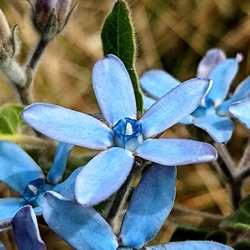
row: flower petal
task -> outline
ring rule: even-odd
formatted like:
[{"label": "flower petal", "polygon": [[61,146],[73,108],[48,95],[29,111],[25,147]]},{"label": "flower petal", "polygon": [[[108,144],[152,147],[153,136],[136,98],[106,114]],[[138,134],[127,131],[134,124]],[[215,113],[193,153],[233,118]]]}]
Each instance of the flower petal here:
[{"label": "flower petal", "polygon": [[14,233],[14,234],[17,244],[19,250],[25,250],[29,249],[44,250],[46,249],[46,247],[42,239],[41,239],[36,218],[36,216],[31,206],[28,205],[23,207],[17,212],[12,221],[12,225]]},{"label": "flower petal", "polygon": [[236,89],[232,97],[225,101],[219,106],[218,111],[217,113],[220,115],[224,115],[228,113],[228,109],[231,104],[233,103],[241,100],[248,96],[250,93],[250,76],[249,76],[239,84]]},{"label": "flower petal", "polygon": [[137,114],[135,97],[134,92],[130,78],[128,73],[122,61],[117,57],[115,55],[109,54],[99,61],[98,60],[93,69],[93,86],[96,97],[101,110],[106,120],[111,127],[115,125],[119,120],[126,117],[130,118],[135,119]]},{"label": "flower petal", "polygon": [[6,250],[6,249],[2,242],[0,240],[0,250]]},{"label": "flower petal", "polygon": [[53,190],[61,195],[65,198],[69,199],[70,200],[75,200],[75,182],[78,175],[83,168],[84,167],[80,167],[76,169],[75,169],[67,179],[61,183],[56,185],[53,189]]},{"label": "flower petal", "polygon": [[175,124],[195,110],[208,90],[210,86],[210,80],[206,79],[200,79],[196,78],[187,81],[179,85],[173,89],[156,102],[145,114],[139,121],[142,123],[143,135],[146,139],[147,138],[155,136]]},{"label": "flower petal", "polygon": [[203,57],[198,66],[197,71],[197,77],[202,78],[206,78],[213,68],[217,66],[218,64],[226,59],[226,55],[225,55],[224,51],[214,48],[216,49],[211,49],[207,51],[206,55]]},{"label": "flower petal", "polygon": [[204,130],[211,136],[213,140],[219,143],[227,143],[231,137],[233,132],[234,126],[233,122],[228,118],[224,117],[220,117],[216,115],[209,115],[199,118],[194,118],[193,121],[194,125]]},{"label": "flower petal", "polygon": [[61,181],[66,168],[68,157],[74,145],[61,142],[59,142],[56,150],[53,163],[48,173],[47,178],[48,182],[55,185]]},{"label": "flower petal", "polygon": [[[2,222],[4,225],[4,221],[6,221],[12,219],[18,210],[23,206],[27,204],[27,202],[23,200],[25,199],[19,198],[1,198],[0,201],[0,228],[3,228],[2,227]],[[1,232],[1,229],[0,230]]]},{"label": "flower petal", "polygon": [[118,190],[125,181],[131,170],[134,162],[134,157],[131,152],[127,150],[122,148],[115,147],[100,153],[87,163],[78,176],[76,180],[76,198],[79,203],[86,206],[91,206],[96,204],[106,199],[111,195]]},{"label": "flower petal", "polygon": [[46,193],[42,202],[43,216],[50,228],[64,240],[76,249],[95,249],[97,250],[102,249],[111,250],[115,250],[118,246],[115,236],[111,228],[108,224],[93,208],[89,207],[84,207],[77,203],[63,199],[60,195],[52,191]]},{"label": "flower petal", "polygon": [[0,141],[0,181],[6,183],[9,187],[13,189],[22,195],[25,189],[29,182],[38,178],[44,178],[43,173],[39,166],[36,163],[25,151],[15,144],[11,142],[7,141]]},{"label": "flower petal", "polygon": [[207,97],[214,101],[215,102],[215,106],[217,106],[222,103],[222,102],[225,98],[227,95],[230,86],[238,70],[238,66],[239,62],[238,62],[237,58],[235,59],[227,59],[222,62],[215,67],[210,73],[208,76],[209,79],[213,80],[213,82],[212,87],[207,95]]},{"label": "flower petal", "polygon": [[146,247],[146,250],[188,250],[192,249],[193,250],[232,250],[234,249],[230,247],[216,242],[208,241],[185,241],[181,242],[177,242],[169,243],[165,245],[161,245],[155,246]]},{"label": "flower petal", "polygon": [[250,111],[249,113],[250,107],[250,96],[249,98],[245,98],[245,99],[239,102],[233,103],[229,108],[229,112],[236,118],[244,125],[248,128],[250,128]]},{"label": "flower petal", "polygon": [[151,98],[144,95],[143,96],[143,104],[144,110],[148,110],[156,101]]},{"label": "flower petal", "polygon": [[183,165],[195,163],[208,162],[215,160],[217,156],[216,150],[210,144],[186,139],[147,139],[136,149],[135,154],[140,157],[163,165]]},{"label": "flower petal", "polygon": [[91,116],[75,111],[55,105],[43,103],[35,103],[30,105],[25,108],[22,114],[24,120],[31,126],[38,131],[56,140],[67,143],[85,147],[93,149],[103,150],[113,145],[113,132],[103,123],[96,119]]},{"label": "flower petal", "polygon": [[149,70],[142,75],[140,79],[140,84],[142,88],[145,92],[157,100],[167,93],[172,89],[180,84],[180,82],[172,76],[166,72],[162,70]]},{"label": "flower petal", "polygon": [[141,248],[157,234],[173,207],[175,198],[176,188],[176,167],[168,166],[163,166],[155,163],[143,176],[134,192],[127,211],[124,217],[122,224],[120,236],[123,245],[138,249]]}]

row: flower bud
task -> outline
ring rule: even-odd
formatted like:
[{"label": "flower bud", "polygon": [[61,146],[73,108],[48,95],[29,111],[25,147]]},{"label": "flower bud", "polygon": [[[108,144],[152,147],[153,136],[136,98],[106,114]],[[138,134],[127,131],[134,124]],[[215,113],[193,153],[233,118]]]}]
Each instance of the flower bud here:
[{"label": "flower bud", "polygon": [[70,7],[71,1],[72,0],[36,0],[35,4],[33,8],[33,22],[35,27],[40,34],[45,38],[50,39],[57,34],[61,32],[67,23],[67,21],[71,13]]},{"label": "flower bud", "polygon": [[14,44],[12,32],[9,26],[4,14],[0,8],[0,61],[2,62],[6,60],[7,58],[11,58],[15,53],[15,44]]}]

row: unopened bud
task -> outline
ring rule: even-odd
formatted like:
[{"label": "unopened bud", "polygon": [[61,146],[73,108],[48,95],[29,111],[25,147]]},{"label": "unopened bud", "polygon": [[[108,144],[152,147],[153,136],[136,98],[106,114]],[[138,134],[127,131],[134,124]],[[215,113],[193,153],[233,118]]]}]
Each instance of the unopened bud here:
[{"label": "unopened bud", "polygon": [[70,9],[71,1],[72,0],[36,0],[35,4],[33,8],[33,22],[35,27],[40,34],[44,37],[50,39],[57,34],[61,32],[67,23],[67,21],[71,13]]},{"label": "unopened bud", "polygon": [[4,14],[0,8],[0,38],[1,44],[4,42],[8,41],[10,39],[11,35],[11,30],[6,19]]},{"label": "unopened bud", "polygon": [[18,42],[15,36],[15,30],[14,28],[12,32],[11,30],[6,19],[4,14],[0,8],[0,62],[3,62],[9,58],[11,58],[16,54],[16,50],[18,46]]}]

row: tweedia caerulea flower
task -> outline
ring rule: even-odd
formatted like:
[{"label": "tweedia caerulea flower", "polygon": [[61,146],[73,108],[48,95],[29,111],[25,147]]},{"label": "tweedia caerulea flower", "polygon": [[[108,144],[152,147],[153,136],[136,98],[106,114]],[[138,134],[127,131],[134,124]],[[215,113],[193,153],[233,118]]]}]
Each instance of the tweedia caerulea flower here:
[{"label": "tweedia caerulea flower", "polygon": [[54,162],[49,172],[47,180],[48,184],[45,183],[45,177],[41,169],[31,157],[23,150],[14,143],[7,141],[0,141],[0,181],[2,182],[22,196],[22,198],[15,197],[7,198],[0,198],[0,223],[7,226],[17,211],[23,206],[29,204],[33,206],[36,213],[40,214],[41,212],[39,205],[41,197],[46,190],[55,190],[68,198],[72,198],[72,192],[69,190],[69,195],[66,195],[65,191],[72,181],[72,175],[74,179],[74,171],[72,174],[66,181],[54,187],[53,186],[59,182],[65,169],[68,155],[72,149],[72,145],[63,143],[59,143],[55,156]]},{"label": "tweedia caerulea flower", "polygon": [[[233,130],[233,123],[229,118],[221,116],[227,114],[229,105],[243,98],[250,93],[250,78],[247,78],[239,87],[231,98],[225,101],[224,101],[228,93],[229,88],[238,70],[238,63],[242,60],[241,55],[237,55],[235,59],[230,58],[226,59],[224,52],[218,49],[213,49],[208,51],[205,57],[201,61],[197,70],[197,77],[202,77],[211,79],[213,82],[212,87],[195,111],[183,119],[180,123],[187,124],[192,124],[204,130],[218,143],[226,143],[231,137]],[[164,71],[158,70],[151,70],[142,75],[140,82],[144,91],[150,95],[150,97],[144,97],[145,110],[147,109],[159,98],[181,83],[180,82]]]},{"label": "tweedia caerulea flower", "polygon": [[88,249],[97,250],[101,249],[110,250],[140,249],[155,250],[165,249],[182,250],[198,249],[201,250],[233,250],[229,247],[212,241],[190,241],[171,243],[163,245],[144,247],[148,242],[153,239],[159,231],[170,212],[174,204],[176,189],[176,167],[172,166],[167,167],[155,163],[153,166],[149,168],[140,181],[133,194],[127,210],[124,216],[121,227],[118,240],[109,224],[91,207],[84,207],[77,203],[67,200],[58,194],[52,191],[46,192],[41,203],[44,219],[51,229],[75,249]]},{"label": "tweedia caerulea flower", "polygon": [[93,85],[95,94],[102,113],[108,125],[91,116],[55,105],[40,103],[33,104],[25,108],[22,115],[24,120],[34,128],[42,133],[59,141],[103,151],[91,160],[82,170],[77,177],[75,189],[77,201],[84,205],[94,205],[107,198],[121,187],[131,170],[136,156],[164,165],[181,165],[193,163],[213,161],[216,157],[216,150],[208,144],[184,139],[151,139],[173,125],[192,112],[198,105],[210,87],[210,81],[203,79],[192,79],[178,86],[164,96],[144,114],[142,118],[136,120],[137,114],[135,98],[131,81],[122,61],[114,55],[109,55],[95,63],[93,71]]}]

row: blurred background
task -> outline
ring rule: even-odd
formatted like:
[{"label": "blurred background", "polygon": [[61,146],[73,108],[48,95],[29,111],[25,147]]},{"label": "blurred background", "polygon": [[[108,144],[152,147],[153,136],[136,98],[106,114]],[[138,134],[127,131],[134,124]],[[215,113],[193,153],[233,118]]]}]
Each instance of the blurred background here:
[{"label": "blurred background", "polygon": [[[198,63],[207,50],[215,47],[223,49],[229,57],[235,57],[237,53],[241,53],[245,59],[240,64],[240,70],[232,86],[232,92],[239,82],[250,74],[250,0],[237,1],[233,0],[222,0],[218,1],[212,0],[127,0],[131,9],[137,41],[137,56],[136,65],[139,76],[148,69],[164,69],[181,81],[195,77]],[[87,113],[97,113],[99,109],[91,85],[91,73],[94,63],[103,56],[100,34],[103,22],[116,1],[112,0],[79,0],[78,6],[65,29],[49,46],[42,57],[33,82],[32,90],[34,101],[41,101],[60,105]],[[176,203],[180,203],[190,208],[227,216],[231,211],[228,193],[214,168],[205,164],[192,166],[178,167],[177,196]],[[38,41],[38,37],[33,28],[30,19],[31,12],[29,4],[23,0],[1,0],[0,5],[11,27],[18,23],[19,37],[22,43],[19,60],[21,64],[25,64]],[[235,161],[239,161],[248,138],[248,131],[238,123],[233,138],[228,145]],[[10,102],[17,102],[17,95],[8,85],[3,76],[0,76],[0,105]],[[176,229],[173,223],[168,222],[153,243],[165,242],[169,239],[171,230]],[[183,125],[176,125],[167,131],[166,136],[175,137],[190,137]],[[49,245],[48,249],[62,249],[62,245],[56,246],[57,241],[50,242],[52,232],[44,232],[43,238]],[[10,234],[0,234],[4,241],[9,241],[9,249],[16,249]]]}]

